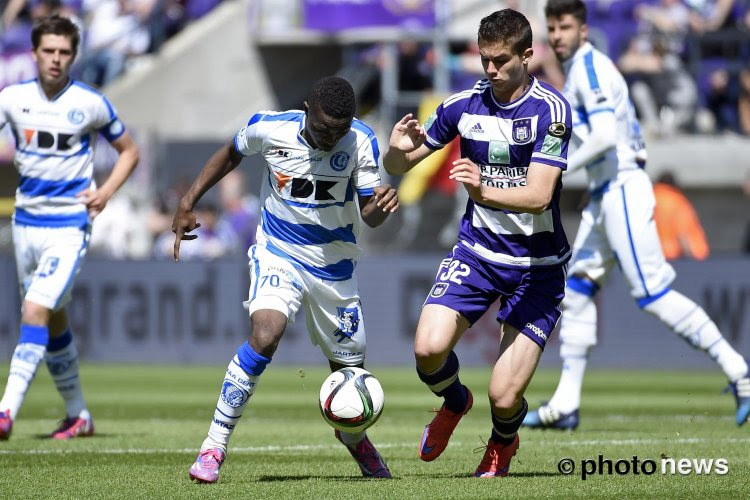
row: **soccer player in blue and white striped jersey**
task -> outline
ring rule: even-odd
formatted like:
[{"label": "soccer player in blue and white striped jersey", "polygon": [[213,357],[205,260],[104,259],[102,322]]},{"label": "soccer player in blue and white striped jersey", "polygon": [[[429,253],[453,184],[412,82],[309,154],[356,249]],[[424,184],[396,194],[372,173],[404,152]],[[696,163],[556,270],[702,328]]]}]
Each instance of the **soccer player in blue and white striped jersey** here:
[{"label": "soccer player in blue and white striped jersey", "polygon": [[[32,54],[38,69],[38,78],[6,87],[0,93],[0,127],[9,125],[16,140],[15,164],[20,174],[13,218],[13,237],[20,289],[23,301],[19,343],[14,352],[7,384],[0,405],[0,439],[7,439],[29,386],[41,361],[46,358],[48,367],[58,390],[65,400],[66,417],[51,437],[61,440],[93,433],[93,422],[83,397],[78,370],[78,356],[65,311],[76,275],[86,254],[92,221],[132,172],[138,162],[138,149],[106,97],[99,92],[69,77],[70,68],[76,54],[79,38],[78,28],[67,18],[52,16],[38,21],[32,29]],[[92,180],[94,148],[98,134],[102,136],[118,151],[118,159],[108,179],[98,189]]]},{"label": "soccer player in blue and white striped jersey", "polygon": [[467,328],[477,321],[497,299],[503,301],[497,318],[502,326],[502,339],[489,387],[492,430],[485,455],[474,474],[479,477],[505,476],[519,443],[517,433],[528,407],[523,396],[547,341],[560,315],[559,305],[563,296],[566,263],[571,253],[561,224],[558,203],[571,126],[570,105],[556,90],[528,75],[528,61],[533,56],[531,27],[525,16],[507,8],[481,19],[478,36],[479,51],[487,79],[479,81],[473,88],[451,96],[443,102],[423,128],[408,115],[395,125],[383,163],[390,174],[402,174],[459,135],[462,157],[454,163],[450,177],[464,184],[470,197],[459,231],[457,245],[442,263],[422,311],[416,333],[415,352],[419,377],[436,394],[446,401],[424,432],[418,455],[427,462],[440,456],[460,418],[472,408],[473,395],[459,380],[459,363],[453,347]]},{"label": "soccer player in blue and white striped jersey", "polygon": [[[313,343],[320,346],[333,372],[345,366],[363,366],[365,355],[365,330],[354,268],[359,251],[360,220],[375,228],[399,207],[395,189],[381,182],[378,168],[379,148],[373,130],[355,118],[355,96],[351,85],[340,77],[327,77],[313,84],[304,110],[258,113],[224,146],[208,161],[189,191],[181,200],[172,225],[175,232],[175,259],[179,258],[180,241],[197,237],[188,233],[199,226],[192,211],[199,198],[212,186],[240,163],[243,157],[260,153],[266,164],[261,190],[261,221],[257,233],[257,243],[249,249],[251,284],[247,306],[252,324],[250,339],[242,345],[228,366],[209,432],[189,473],[191,479],[208,483],[216,482],[226,454],[229,439],[289,323],[301,307],[305,308],[309,333]],[[390,478],[389,469],[364,432],[348,433],[336,431],[336,437],[347,447],[365,477]]]},{"label": "soccer player in blue and white striped jersey", "polygon": [[616,264],[621,270],[637,306],[658,319],[689,344],[709,354],[719,365],[727,377],[737,405],[736,425],[744,425],[750,414],[750,376],[746,360],[728,342],[702,307],[671,287],[676,274],[663,255],[654,220],[655,201],[652,184],[645,170],[645,147],[625,79],[611,60],[588,42],[587,7],[581,0],[549,0],[545,8],[550,43],[566,74],[566,83],[563,91],[575,111],[573,142],[577,147],[570,157],[570,170],[585,168],[589,182],[590,201],[586,207],[577,234],[567,282],[560,331],[563,371],[557,389],[548,403],[529,413],[523,425],[534,428],[574,429],[578,426],[582,384],[589,352],[597,343],[597,311],[594,298]]}]

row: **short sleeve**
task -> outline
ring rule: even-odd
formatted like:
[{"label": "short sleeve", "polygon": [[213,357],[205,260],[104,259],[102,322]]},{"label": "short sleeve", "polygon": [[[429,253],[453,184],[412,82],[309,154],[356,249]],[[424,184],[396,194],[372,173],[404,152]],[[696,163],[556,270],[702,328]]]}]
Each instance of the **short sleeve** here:
[{"label": "short sleeve", "polygon": [[583,56],[583,64],[577,65],[576,70],[573,75],[575,86],[587,116],[601,112],[614,112],[614,94],[612,86],[606,76],[604,69],[595,64],[594,53],[592,50]]},{"label": "short sleeve", "polygon": [[116,140],[123,135],[126,129],[124,125],[119,119],[115,109],[104,95],[100,95],[100,99],[94,107],[92,123],[93,127],[110,143]]},{"label": "short sleeve", "polygon": [[538,106],[540,106],[536,137],[531,162],[541,163],[558,167],[564,170],[567,168],[567,154],[572,131],[572,113],[568,101],[558,94],[545,90],[547,97],[544,101],[539,101]]},{"label": "short sleeve", "polygon": [[355,119],[352,124],[352,128],[358,133],[358,141],[357,162],[352,173],[352,180],[357,193],[362,196],[371,196],[375,187],[381,185],[381,178],[378,165],[380,153],[377,139],[373,131],[365,124]]},{"label": "short sleeve", "polygon": [[258,153],[262,150],[263,138],[261,134],[263,119],[266,115],[262,113],[257,113],[251,117],[246,125],[239,130],[235,135],[234,140],[234,146],[237,152],[243,156],[249,156]]},{"label": "short sleeve", "polygon": [[461,93],[455,94],[444,101],[438,106],[436,110],[428,119],[424,126],[426,134],[426,140],[425,145],[431,149],[436,150],[441,149],[451,142],[458,134],[458,124],[468,98]]}]

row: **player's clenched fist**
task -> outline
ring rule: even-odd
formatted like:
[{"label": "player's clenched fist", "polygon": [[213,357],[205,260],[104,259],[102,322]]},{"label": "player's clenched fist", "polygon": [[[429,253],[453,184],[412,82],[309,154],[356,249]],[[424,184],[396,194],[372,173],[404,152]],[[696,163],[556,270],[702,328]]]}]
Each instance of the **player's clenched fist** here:
[{"label": "player's clenched fist", "polygon": [[374,189],[373,197],[377,200],[377,206],[382,208],[383,212],[387,212],[392,213],[397,211],[400,206],[396,189],[387,184],[384,184],[375,188]]}]

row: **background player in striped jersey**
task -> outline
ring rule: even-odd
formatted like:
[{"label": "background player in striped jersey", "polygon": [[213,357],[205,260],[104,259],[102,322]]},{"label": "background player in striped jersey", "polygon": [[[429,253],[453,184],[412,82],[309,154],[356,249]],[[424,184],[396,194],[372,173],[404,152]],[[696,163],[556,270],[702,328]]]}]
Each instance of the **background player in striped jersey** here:
[{"label": "background player in striped jersey", "polygon": [[567,280],[560,335],[563,370],[557,389],[550,401],[528,415],[523,425],[531,427],[573,429],[578,426],[582,382],[589,351],[596,343],[597,310],[593,298],[617,262],[639,307],[656,317],[694,347],[707,352],[721,367],[729,379],[737,403],[736,424],[743,425],[750,413],[750,381],[746,362],[723,337],[715,324],[698,304],[671,288],[676,273],[663,256],[653,216],[655,202],[651,181],[643,169],[645,165],[644,145],[625,81],[611,60],[587,41],[586,6],[581,0],[550,0],[546,7],[549,42],[563,65],[567,77],[564,92],[575,112],[573,143],[579,145],[569,158],[569,170],[585,166],[589,181],[590,201],[584,211],[574,246],[574,254]]},{"label": "background player in striped jersey", "polygon": [[[261,221],[257,233],[257,243],[249,249],[251,284],[249,300],[245,303],[253,323],[249,341],[243,344],[228,366],[209,433],[189,474],[193,480],[210,483],[216,482],[227,451],[228,441],[290,321],[302,304],[306,309],[308,331],[313,343],[320,346],[333,371],[346,366],[363,366],[365,355],[365,332],[356,278],[353,273],[359,250],[357,243],[361,219],[371,227],[379,226],[398,206],[396,190],[382,183],[378,169],[379,148],[373,131],[355,117],[355,93],[346,79],[327,77],[313,84],[304,111],[262,112],[254,115],[235,137],[211,157],[188,192],[180,202],[172,224],[176,235],[174,257],[179,260],[180,240],[196,238],[187,233],[198,227],[193,211],[195,204],[206,191],[240,163],[244,156],[261,154],[265,160],[267,176],[261,188]],[[346,433],[336,431],[336,436],[349,450],[365,477],[390,478],[390,471],[364,432]]]},{"label": "background player in striped jersey", "polygon": [[[4,88],[0,94],[0,127],[9,124],[16,140],[15,164],[20,174],[13,219],[13,237],[20,289],[23,300],[19,342],[12,357],[8,380],[0,406],[0,440],[8,438],[27,390],[42,359],[46,358],[48,367],[58,390],[65,401],[66,417],[51,437],[61,439],[93,434],[93,422],[84,400],[79,377],[78,357],[64,307],[69,302],[74,278],[86,253],[92,219],[103,210],[109,199],[125,181],[138,163],[138,149],[109,102],[101,93],[69,77],[69,71],[77,52],[80,32],[68,18],[53,16],[38,21],[32,29],[32,54],[38,69],[38,78]],[[118,158],[110,175],[101,187],[97,188],[92,180],[94,147],[99,133],[118,151]]]},{"label": "background player in striped jersey", "polygon": [[527,65],[533,54],[531,28],[525,16],[507,8],[481,19],[478,35],[479,51],[487,79],[479,81],[474,88],[451,96],[443,102],[423,128],[408,114],[394,127],[383,163],[389,173],[402,174],[459,135],[462,157],[455,162],[450,177],[464,184],[470,197],[460,228],[457,245],[442,263],[422,311],[416,333],[415,348],[418,376],[435,394],[445,398],[445,403],[424,432],[418,455],[427,462],[440,456],[460,418],[472,408],[472,393],[458,380],[459,362],[453,348],[465,330],[478,319],[499,297],[502,302],[497,318],[502,328],[499,356],[492,373],[489,388],[492,430],[485,455],[474,474],[480,477],[506,476],[519,444],[517,432],[528,409],[523,394],[535,370],[545,344],[559,317],[565,277],[565,265],[571,253],[561,224],[558,203],[571,125],[570,106],[556,90],[528,75]]}]

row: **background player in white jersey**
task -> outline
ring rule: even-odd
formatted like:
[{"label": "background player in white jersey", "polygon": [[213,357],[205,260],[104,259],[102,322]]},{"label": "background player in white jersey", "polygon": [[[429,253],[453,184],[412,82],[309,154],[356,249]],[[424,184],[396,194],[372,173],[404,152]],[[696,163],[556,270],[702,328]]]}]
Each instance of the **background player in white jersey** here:
[{"label": "background player in white jersey", "polygon": [[643,143],[624,79],[608,57],[594,48],[587,40],[586,5],[579,0],[550,0],[546,6],[549,41],[567,76],[564,92],[577,116],[574,125],[573,142],[580,145],[569,157],[569,170],[585,166],[589,179],[590,201],[584,212],[576,239],[566,287],[561,328],[563,371],[556,392],[548,403],[527,415],[524,425],[531,427],[573,429],[578,426],[581,388],[589,350],[596,344],[597,312],[593,298],[617,262],[620,266],[638,306],[659,319],[692,346],[707,352],[720,366],[729,379],[737,403],[736,424],[743,425],[750,412],[750,381],[746,362],[722,336],[716,325],[699,305],[670,287],[676,273],[663,257],[653,217],[654,199],[651,181],[644,171]]},{"label": "background player in white jersey", "polygon": [[[206,191],[240,163],[243,157],[258,154],[264,157],[267,175],[261,187],[261,221],[257,233],[257,243],[249,249],[251,284],[249,300],[245,304],[249,311],[252,325],[249,341],[243,344],[228,366],[209,432],[189,473],[191,479],[208,483],[216,482],[227,451],[228,441],[258,383],[260,376],[270,362],[288,323],[292,321],[301,305],[305,307],[308,331],[313,343],[320,346],[333,372],[345,366],[363,366],[365,355],[365,332],[356,278],[353,273],[359,250],[357,243],[361,219],[371,227],[379,226],[398,206],[396,190],[381,182],[378,167],[379,148],[373,130],[355,118],[355,96],[351,85],[340,77],[327,77],[313,84],[303,111],[263,112],[254,115],[242,129],[210,158],[188,192],[180,201],[173,223],[176,235],[174,257],[179,260],[180,241],[196,238],[186,233],[199,227],[192,209]],[[346,433],[335,431],[336,438],[346,446],[365,477],[391,478],[389,469],[364,432]]]},{"label": "background player in white jersey", "polygon": [[[32,29],[32,54],[38,69],[38,78],[4,88],[0,94],[0,128],[8,123],[16,140],[15,164],[20,174],[13,219],[13,237],[20,290],[23,300],[19,342],[13,354],[8,380],[0,406],[0,439],[7,439],[29,386],[42,359],[46,358],[48,367],[57,388],[65,401],[66,417],[51,437],[61,439],[93,434],[93,421],[84,401],[79,376],[78,357],[65,311],[73,283],[87,249],[91,222],[134,169],[138,160],[138,149],[109,102],[101,93],[69,77],[70,68],[76,56],[79,39],[78,29],[69,19],[53,16],[38,21]],[[98,189],[92,181],[94,148],[98,134],[104,136],[118,152],[118,158],[108,179]]]},{"label": "background player in white jersey", "polygon": [[507,8],[481,19],[478,35],[479,52],[487,79],[479,81],[474,88],[452,95],[441,104],[423,129],[409,114],[394,126],[384,164],[389,173],[400,175],[460,135],[462,158],[454,162],[450,177],[463,184],[470,196],[455,247],[440,266],[434,285],[424,305],[417,328],[415,350],[418,375],[428,388],[446,400],[434,419],[425,428],[419,450],[421,460],[432,461],[442,454],[459,420],[473,407],[471,391],[459,381],[459,362],[453,348],[464,332],[500,298],[501,306],[497,318],[502,330],[499,353],[489,384],[492,429],[484,457],[473,474],[478,477],[508,476],[510,462],[520,444],[517,432],[528,410],[523,394],[534,373],[545,344],[559,317],[565,278],[564,267],[571,252],[561,224],[558,203],[571,126],[570,106],[556,90],[528,75],[528,63],[533,54],[531,26],[525,16]]}]

